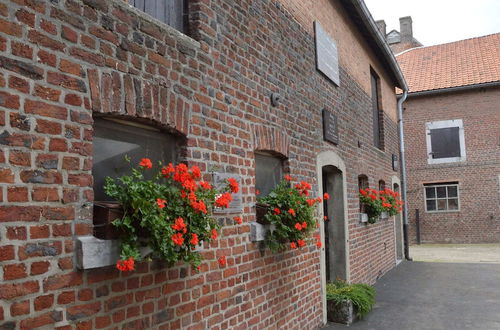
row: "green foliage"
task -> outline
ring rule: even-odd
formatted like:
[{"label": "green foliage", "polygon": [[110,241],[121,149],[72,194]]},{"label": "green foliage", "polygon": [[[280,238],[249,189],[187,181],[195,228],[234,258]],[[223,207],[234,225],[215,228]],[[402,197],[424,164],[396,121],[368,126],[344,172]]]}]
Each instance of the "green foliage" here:
[{"label": "green foliage", "polygon": [[[171,171],[167,172],[165,167],[150,180],[146,180],[143,175],[145,171],[151,171],[150,167],[142,166],[132,169],[130,175],[125,175],[116,179],[107,176],[104,187],[106,194],[121,204],[124,211],[124,217],[116,220],[112,223],[121,231],[121,257],[123,261],[131,257],[136,261],[141,261],[140,246],[149,246],[153,252],[149,257],[159,258],[171,264],[181,261],[189,263],[195,267],[199,266],[202,258],[199,252],[194,251],[195,245],[213,241],[212,230],[218,230],[220,226],[210,213],[217,197],[220,193],[207,183],[202,187],[199,182],[200,176],[198,168],[193,167],[191,171],[183,163],[175,167],[169,164]],[[186,225],[182,232],[173,228],[177,218],[182,218]],[[206,207],[207,213],[198,210],[192,205],[193,200],[203,203]],[[182,234],[183,244],[174,244],[173,235],[178,233]],[[191,244],[193,234],[197,236],[198,244]],[[163,209],[158,203],[158,199],[165,201]],[[190,184],[195,185],[190,188],[185,188]]]},{"label": "green foliage", "polygon": [[360,189],[359,197],[360,201],[363,205],[365,214],[366,212],[369,218],[368,222],[373,223],[377,222],[381,213],[385,211],[391,216],[398,215],[401,211],[401,205],[404,203],[398,199],[399,194],[395,192],[390,189],[386,189],[379,191],[373,189],[367,188],[365,189]]},{"label": "green foliage", "polygon": [[331,300],[339,303],[345,300],[350,300],[356,308],[358,317],[362,318],[370,311],[375,303],[376,290],[373,286],[366,284],[348,284],[342,281],[335,281],[337,282],[327,284],[327,300]]},{"label": "green foliage", "polygon": [[[258,199],[258,203],[268,206],[267,212],[264,217],[265,221],[274,226],[274,230],[269,231],[266,235],[265,244],[274,252],[282,251],[290,247],[295,248],[305,246],[304,240],[317,228],[317,222],[314,216],[315,206],[322,199],[309,199],[308,197],[311,186],[304,181],[292,188],[290,182],[291,178],[289,176],[287,180],[282,180],[272,191],[269,195]],[[297,224],[302,228],[297,230]]]}]

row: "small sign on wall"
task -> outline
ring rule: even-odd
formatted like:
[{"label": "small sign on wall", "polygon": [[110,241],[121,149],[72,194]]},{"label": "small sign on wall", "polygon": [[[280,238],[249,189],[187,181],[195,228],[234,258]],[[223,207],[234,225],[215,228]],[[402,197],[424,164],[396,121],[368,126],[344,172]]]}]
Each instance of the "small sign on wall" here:
[{"label": "small sign on wall", "polygon": [[335,85],[339,86],[340,83],[339,72],[338,51],[335,43],[321,26],[318,21],[314,22],[315,35],[316,57],[316,63],[317,69],[321,72],[332,81]]},{"label": "small sign on wall", "polygon": [[396,154],[392,154],[392,167],[394,171],[398,171],[399,169],[399,163],[398,156]]},{"label": "small sign on wall", "polygon": [[214,208],[214,213],[222,214],[229,213],[241,213],[243,210],[243,206],[242,195],[241,191],[242,183],[241,176],[228,173],[224,173],[215,172],[213,175],[213,184],[216,189],[220,190],[227,186],[227,178],[233,178],[237,181],[240,188],[237,193],[232,193],[232,200],[228,208]]},{"label": "small sign on wall", "polygon": [[322,111],[323,125],[323,134],[324,140],[332,143],[336,145],[339,143],[338,127],[338,123],[337,116],[333,113],[327,110],[328,109],[323,109]]}]

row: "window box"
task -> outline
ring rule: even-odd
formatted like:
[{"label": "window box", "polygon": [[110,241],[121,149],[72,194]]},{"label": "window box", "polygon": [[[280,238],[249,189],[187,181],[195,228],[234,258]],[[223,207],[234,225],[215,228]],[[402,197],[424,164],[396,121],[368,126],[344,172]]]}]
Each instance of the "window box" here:
[{"label": "window box", "polygon": [[368,214],[366,213],[359,213],[359,218],[361,223],[367,223],[368,221]]},{"label": "window box", "polygon": [[388,219],[389,217],[389,216],[388,212],[384,211],[383,213],[382,211],[380,218],[383,219]]}]

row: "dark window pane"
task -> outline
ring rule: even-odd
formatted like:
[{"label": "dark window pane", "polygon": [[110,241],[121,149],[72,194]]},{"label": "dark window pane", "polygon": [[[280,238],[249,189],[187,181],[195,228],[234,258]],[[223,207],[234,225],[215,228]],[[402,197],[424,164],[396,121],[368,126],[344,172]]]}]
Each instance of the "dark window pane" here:
[{"label": "dark window pane", "polygon": [[438,210],[446,210],[447,208],[447,200],[445,199],[439,199],[441,200],[437,200],[438,206]]},{"label": "dark window pane", "polygon": [[187,0],[129,0],[129,4],[164,23],[169,25],[185,34],[187,31],[186,25],[187,17]]},{"label": "dark window pane", "polygon": [[358,176],[358,185],[359,189],[365,189],[369,187],[368,177],[365,175],[362,175]]},{"label": "dark window pane", "polygon": [[458,199],[449,199],[448,202],[448,209],[451,210],[458,210]]},{"label": "dark window pane", "polygon": [[379,101],[378,90],[378,78],[372,72],[371,76],[371,80],[372,102],[373,125],[374,145],[379,148],[381,147],[380,138],[380,126],[379,109],[378,105]]},{"label": "dark window pane", "polygon": [[433,187],[428,187],[430,188],[426,188],[426,198],[433,198],[437,197],[435,195],[435,188]]},{"label": "dark window pane", "polygon": [[457,197],[457,186],[448,186],[448,197]]},{"label": "dark window pane", "polygon": [[267,196],[270,192],[280,181],[282,177],[283,173],[282,164],[282,160],[276,157],[269,155],[259,154],[255,154],[256,170],[256,187],[260,192],[260,196]]},{"label": "dark window pane", "polygon": [[441,186],[436,188],[437,192],[437,197],[440,198],[445,198],[447,197],[446,192],[446,188],[445,186]]},{"label": "dark window pane", "polygon": [[427,200],[426,202],[427,206],[427,210],[430,211],[435,211],[436,209],[436,200]]},{"label": "dark window pane", "polygon": [[448,127],[450,128],[430,129],[431,139],[432,157],[436,159],[438,158],[459,157],[461,156],[460,152],[459,127]]},{"label": "dark window pane", "polygon": [[132,166],[136,166],[142,158],[150,158],[154,166],[154,171],[145,172],[152,176],[157,169],[158,160],[163,163],[176,162],[177,149],[175,137],[158,131],[139,127],[121,124],[109,120],[101,119],[96,119],[94,125],[93,151],[94,151],[93,163],[94,193],[96,201],[105,201],[111,199],[104,193],[103,184],[106,176],[117,177],[130,173],[130,167],[124,158],[126,155],[130,157]]}]

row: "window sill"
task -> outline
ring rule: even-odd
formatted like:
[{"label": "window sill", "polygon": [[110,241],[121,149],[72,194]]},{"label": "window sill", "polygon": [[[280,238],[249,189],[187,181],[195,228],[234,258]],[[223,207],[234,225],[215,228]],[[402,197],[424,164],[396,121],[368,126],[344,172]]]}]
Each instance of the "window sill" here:
[{"label": "window sill", "polygon": [[425,213],[434,214],[451,213],[458,213],[461,211],[459,210],[450,210],[434,211],[427,211],[426,209]]},{"label": "window sill", "polygon": [[428,164],[430,165],[437,164],[456,163],[465,162],[467,158],[463,157],[451,157],[449,158],[440,158],[436,159],[432,158],[428,158]]}]

